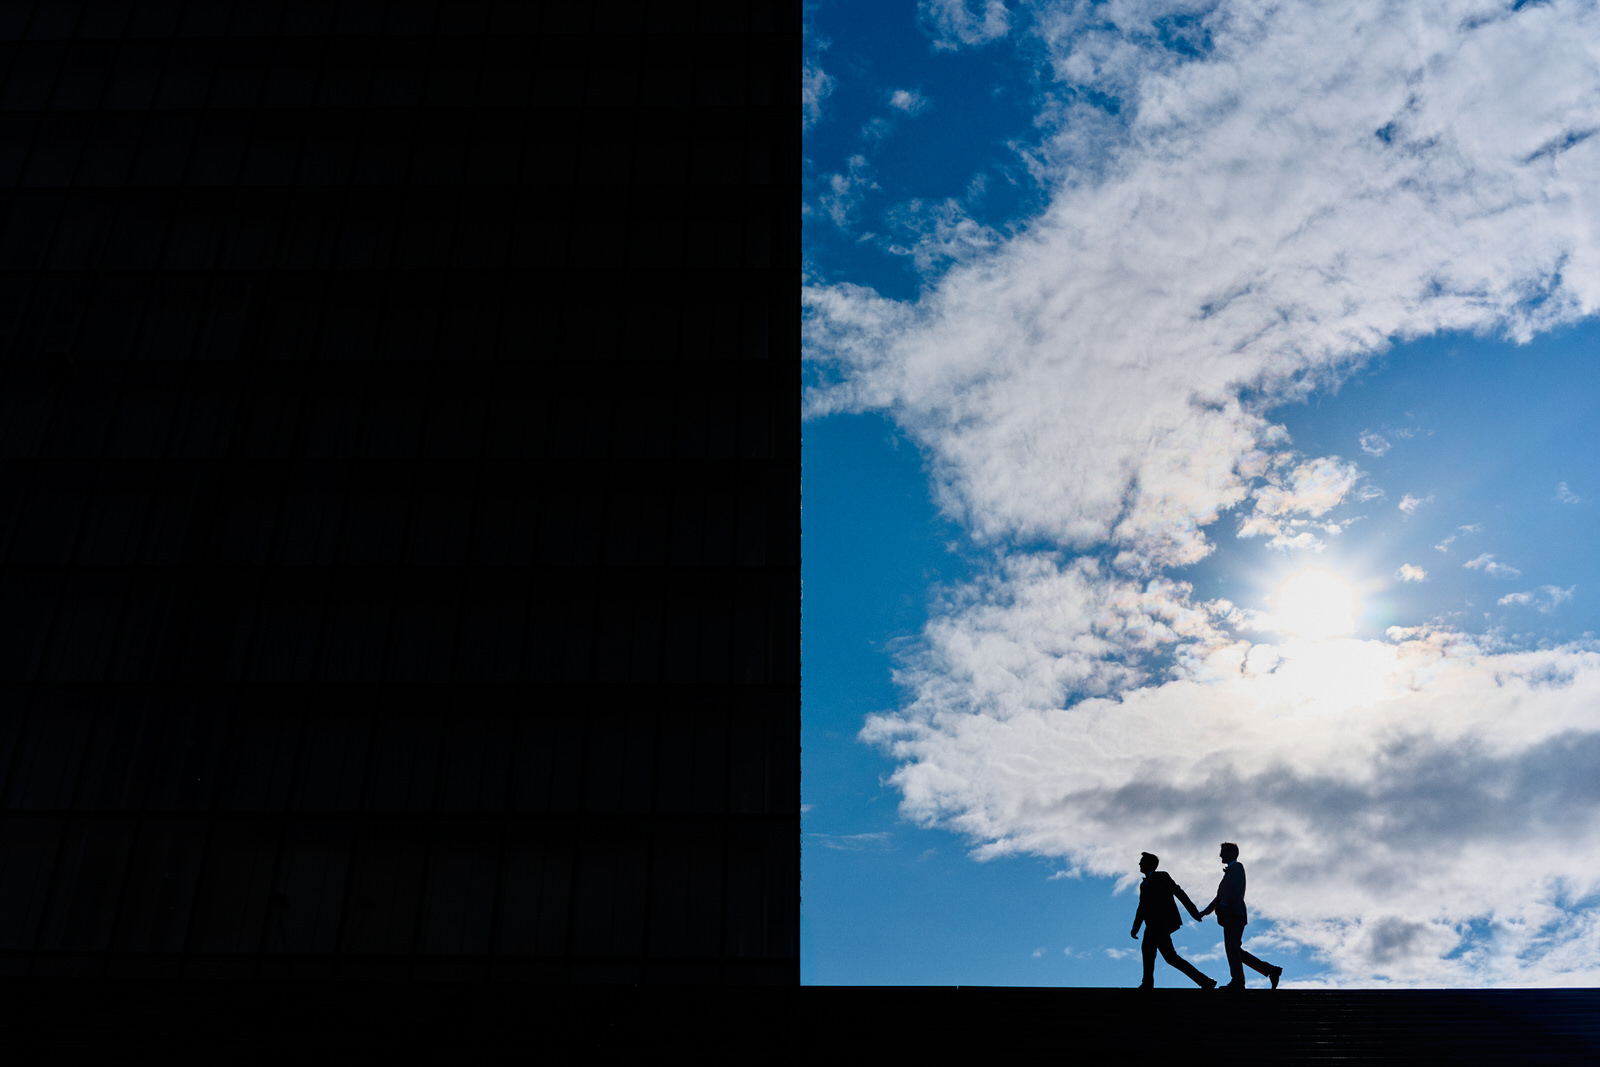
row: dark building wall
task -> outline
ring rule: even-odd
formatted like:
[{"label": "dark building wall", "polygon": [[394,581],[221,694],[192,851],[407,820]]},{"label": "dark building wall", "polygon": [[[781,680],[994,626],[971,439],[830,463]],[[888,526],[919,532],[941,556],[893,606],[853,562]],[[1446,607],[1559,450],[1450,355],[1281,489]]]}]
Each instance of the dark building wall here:
[{"label": "dark building wall", "polygon": [[0,5],[0,762],[0,974],[745,983],[798,981],[798,6],[790,3],[151,2],[45,2]]}]

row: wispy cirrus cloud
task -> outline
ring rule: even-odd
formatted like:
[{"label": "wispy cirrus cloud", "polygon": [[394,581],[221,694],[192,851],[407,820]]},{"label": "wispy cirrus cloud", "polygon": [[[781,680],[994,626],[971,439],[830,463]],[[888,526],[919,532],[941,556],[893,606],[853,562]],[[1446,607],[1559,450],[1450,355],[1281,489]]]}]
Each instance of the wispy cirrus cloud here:
[{"label": "wispy cirrus cloud", "polygon": [[893,848],[893,835],[888,832],[875,832],[843,835],[809,832],[805,834],[806,839],[821,847],[837,851],[885,851]]},{"label": "wispy cirrus cloud", "polygon": [[1011,15],[1003,0],[920,0],[918,7],[919,17],[924,30],[932,37],[935,49],[945,51],[985,45],[1003,38],[1010,31]]},{"label": "wispy cirrus cloud", "polygon": [[822,118],[824,103],[837,86],[837,80],[822,68],[821,55],[831,47],[831,42],[825,37],[817,33],[812,22],[813,11],[807,9],[804,13],[804,52],[801,75],[802,131],[809,131],[818,125]]},{"label": "wispy cirrus cloud", "polygon": [[1448,552],[1450,546],[1462,536],[1474,534],[1481,532],[1483,528],[1481,523],[1462,525],[1457,527],[1457,533],[1449,535],[1433,546],[1437,551]]},{"label": "wispy cirrus cloud", "polygon": [[1552,585],[1546,585],[1537,590],[1513,593],[1500,598],[1496,603],[1501,606],[1531,606],[1542,613],[1551,614],[1563,603],[1571,599],[1576,591],[1576,587],[1563,588]]},{"label": "wispy cirrus cloud", "polygon": [[1410,516],[1415,513],[1420,507],[1433,502],[1434,498],[1432,494],[1425,497],[1418,497],[1406,493],[1398,505],[1399,510]]},{"label": "wispy cirrus cloud", "polygon": [[827,180],[826,188],[819,198],[819,204],[824,215],[835,225],[841,228],[849,228],[854,224],[863,200],[868,191],[878,188],[873,169],[864,155],[857,154],[849,159],[847,172],[830,175]]},{"label": "wispy cirrus cloud", "polygon": [[931,271],[948,262],[966,261],[997,248],[1003,240],[1003,235],[975,220],[963,202],[951,197],[937,203],[928,203],[915,198],[890,210],[888,220],[897,231],[912,242],[908,245],[893,241],[887,248],[893,254],[912,256],[919,270]]},{"label": "wispy cirrus cloud", "polygon": [[920,93],[910,89],[897,89],[886,93],[883,98],[889,110],[887,114],[876,115],[866,120],[861,129],[861,140],[869,144],[875,144],[884,140],[897,130],[902,122],[919,115],[931,107],[931,101]]},{"label": "wispy cirrus cloud", "polygon": [[823,70],[819,64],[808,61],[802,68],[802,128],[809,131],[821,121],[823,104],[836,86],[836,79]]},{"label": "wispy cirrus cloud", "polygon": [[1489,553],[1484,553],[1463,564],[1464,569],[1479,570],[1492,577],[1503,578],[1510,578],[1520,576],[1521,572],[1519,568],[1497,562],[1494,555]]}]

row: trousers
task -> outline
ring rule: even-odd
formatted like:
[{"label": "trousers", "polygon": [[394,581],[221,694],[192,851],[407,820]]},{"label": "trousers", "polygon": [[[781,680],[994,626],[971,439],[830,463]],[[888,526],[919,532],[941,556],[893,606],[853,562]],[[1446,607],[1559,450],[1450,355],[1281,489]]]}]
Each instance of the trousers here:
[{"label": "trousers", "polygon": [[1275,968],[1242,949],[1243,924],[1230,924],[1223,927],[1225,951],[1229,966],[1231,984],[1242,986],[1244,981],[1243,966],[1247,965],[1259,973],[1269,976]]},{"label": "trousers", "polygon": [[1167,963],[1186,975],[1198,985],[1206,985],[1208,978],[1177,953],[1171,941],[1171,934],[1167,932],[1160,932],[1147,925],[1142,943],[1143,965],[1143,986],[1153,986],[1154,961],[1158,952]]}]

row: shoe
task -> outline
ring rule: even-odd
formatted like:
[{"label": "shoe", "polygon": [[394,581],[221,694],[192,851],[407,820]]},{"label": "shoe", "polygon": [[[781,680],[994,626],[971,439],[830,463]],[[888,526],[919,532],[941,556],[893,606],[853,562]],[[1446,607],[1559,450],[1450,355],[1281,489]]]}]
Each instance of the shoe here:
[{"label": "shoe", "polygon": [[1272,990],[1278,988],[1279,982],[1283,972],[1283,968],[1276,965],[1268,975]]},{"label": "shoe", "polygon": [[1216,980],[1208,977],[1203,977],[1201,984],[1201,988],[1207,991],[1216,989],[1218,984]]},{"label": "shoe", "polygon": [[1246,987],[1242,981],[1240,982],[1231,982],[1225,985],[1218,987],[1226,991],[1243,991]]}]

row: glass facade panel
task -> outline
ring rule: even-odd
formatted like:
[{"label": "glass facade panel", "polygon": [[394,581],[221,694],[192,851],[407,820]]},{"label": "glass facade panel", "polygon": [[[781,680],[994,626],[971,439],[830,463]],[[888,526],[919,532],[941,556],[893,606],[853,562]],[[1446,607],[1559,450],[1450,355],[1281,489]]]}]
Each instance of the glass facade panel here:
[{"label": "glass facade panel", "polygon": [[797,276],[798,94],[756,71],[798,56],[800,22],[716,17],[711,28],[667,5],[569,6],[519,3],[40,0],[0,6],[0,974],[70,978],[743,981],[758,973],[798,980],[798,327],[792,311]]}]

